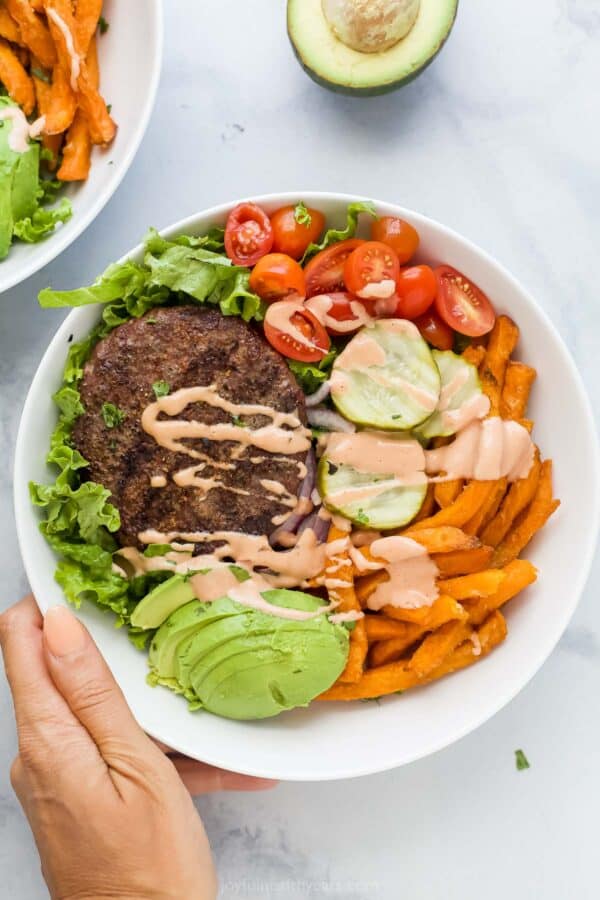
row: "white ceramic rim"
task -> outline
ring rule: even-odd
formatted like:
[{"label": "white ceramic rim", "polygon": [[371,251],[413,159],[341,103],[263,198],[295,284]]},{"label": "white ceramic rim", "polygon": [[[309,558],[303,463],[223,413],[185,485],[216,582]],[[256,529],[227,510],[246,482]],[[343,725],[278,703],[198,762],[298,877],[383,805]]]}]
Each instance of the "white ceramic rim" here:
[{"label": "white ceramic rim", "polygon": [[140,108],[140,114],[131,142],[120,166],[116,167],[113,175],[86,212],[76,212],[76,225],[65,234],[62,228],[46,240],[36,245],[37,251],[23,267],[6,280],[1,292],[3,294],[32,276],[57,257],[69,246],[75,242],[97,216],[115,193],[132,164],[148,126],[155,102],[161,74],[164,38],[164,22],[162,0],[147,0],[152,6],[156,24],[154,45],[151,49],[155,62],[143,103]]},{"label": "white ceramic rim", "polygon": [[[440,740],[433,740],[420,751],[402,757],[400,761],[390,758],[386,765],[341,765],[334,776],[327,774],[316,775],[308,768],[304,771],[297,769],[293,775],[264,770],[257,766],[241,766],[237,760],[230,767],[237,772],[258,777],[281,778],[287,781],[329,781],[359,777],[393,769],[427,757],[455,743],[487,722],[520,693],[550,656],[573,616],[589,576],[600,531],[600,449],[595,431],[592,408],[581,378],[569,351],[553,323],[532,296],[508,270],[474,243],[433,219],[387,201],[334,192],[312,191],[295,191],[244,198],[260,205],[296,203],[301,196],[312,205],[320,200],[347,203],[360,201],[373,202],[377,208],[385,208],[417,224],[430,225],[476,254],[489,266],[498,270],[540,317],[556,342],[563,348],[565,361],[577,392],[577,398],[584,411],[589,437],[593,446],[593,469],[587,476],[596,500],[580,568],[573,576],[573,587],[562,614],[553,620],[553,629],[545,643],[529,656],[521,683],[497,698],[484,714],[475,714],[472,721]],[[41,581],[37,576],[35,562],[24,538],[30,503],[26,478],[23,468],[25,434],[24,423],[30,413],[33,400],[31,386],[23,408],[16,442],[14,472],[14,500],[17,535],[27,576],[34,594]],[[199,218],[221,220],[241,200],[237,199],[199,212],[160,231],[161,235],[168,237],[192,229]],[[63,343],[80,311],[75,309],[66,318],[54,336],[36,372],[33,384],[53,355],[54,346]],[[202,761],[222,768],[228,767],[228,760],[202,753]],[[150,736],[158,740],[164,740],[138,716],[139,723]],[[120,259],[135,258],[143,250],[140,244]],[[168,739],[173,750],[185,754],[187,750],[175,740]]]}]

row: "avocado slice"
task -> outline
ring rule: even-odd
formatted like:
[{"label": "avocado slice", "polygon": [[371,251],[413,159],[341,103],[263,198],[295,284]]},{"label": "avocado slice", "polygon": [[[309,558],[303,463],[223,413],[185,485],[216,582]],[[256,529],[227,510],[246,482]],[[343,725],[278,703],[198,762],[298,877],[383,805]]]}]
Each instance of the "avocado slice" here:
[{"label": "avocado slice", "polygon": [[149,666],[162,678],[176,678],[178,671],[178,662],[189,638],[216,620],[228,615],[238,615],[238,610],[233,608],[233,604],[230,600],[228,605],[224,605],[219,601],[212,603],[204,603],[197,600],[193,600],[172,613],[155,634],[150,646],[149,659]]},{"label": "avocado slice", "polygon": [[169,616],[181,607],[193,600],[195,596],[194,592],[188,580],[183,575],[175,575],[158,585],[138,603],[131,616],[131,624],[136,627],[146,629],[158,628],[167,620]]},{"label": "avocado slice", "polygon": [[[287,17],[289,38],[300,63],[310,77],[321,85],[339,93],[367,96],[381,94],[401,87],[420,74],[434,59],[450,34],[457,12],[458,0],[421,0],[416,20],[406,35],[391,46],[379,52],[362,52],[342,42],[339,29],[334,29],[325,14],[323,0],[288,0]],[[383,6],[394,7],[394,0],[372,0]],[[353,0],[345,0],[336,6],[352,7]]]}]

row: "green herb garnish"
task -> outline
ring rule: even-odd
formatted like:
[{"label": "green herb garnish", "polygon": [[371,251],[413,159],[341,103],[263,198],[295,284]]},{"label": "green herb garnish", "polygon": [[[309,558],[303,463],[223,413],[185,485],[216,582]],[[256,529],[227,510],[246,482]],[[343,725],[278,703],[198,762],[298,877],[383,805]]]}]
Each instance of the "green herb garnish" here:
[{"label": "green herb garnish", "polygon": [[171,389],[169,383],[163,380],[160,380],[152,384],[152,389],[157,399],[169,395]]},{"label": "green herb garnish", "polygon": [[101,34],[105,34],[108,30],[110,26],[106,19],[101,15],[98,21],[98,27]]},{"label": "green herb garnish", "polygon": [[530,768],[530,764],[523,750],[519,749],[515,751],[515,756],[516,768],[519,772]]},{"label": "green herb garnish", "polygon": [[143,555],[148,558],[163,556],[167,553],[172,551],[172,548],[170,544],[151,544],[144,550]]},{"label": "green herb garnish", "polygon": [[355,519],[361,524],[368,525],[370,521],[368,517],[361,508],[356,514]]},{"label": "green herb garnish", "polygon": [[110,115],[112,111],[112,104],[107,104],[107,106],[106,106],[108,114]]},{"label": "green herb garnish", "polygon": [[112,403],[107,402],[102,405],[101,414],[107,428],[111,429],[120,426],[126,417],[125,413]]},{"label": "green herb garnish", "polygon": [[297,223],[304,226],[309,227],[312,222],[312,218],[304,202],[299,202],[296,206],[294,210],[294,217]]},{"label": "green herb garnish", "polygon": [[232,422],[235,426],[240,427],[249,427],[246,425],[248,424],[243,421],[241,417],[236,415],[232,415]]}]

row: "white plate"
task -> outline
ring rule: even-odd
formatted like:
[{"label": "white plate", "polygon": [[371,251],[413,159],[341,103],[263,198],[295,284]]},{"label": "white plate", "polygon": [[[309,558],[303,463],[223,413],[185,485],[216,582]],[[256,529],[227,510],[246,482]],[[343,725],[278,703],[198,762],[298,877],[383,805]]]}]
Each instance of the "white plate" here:
[{"label": "white plate", "polygon": [[[554,327],[520,284],[488,255],[452,231],[413,212],[378,202],[378,211],[408,218],[421,234],[421,256],[431,261],[446,261],[467,273],[491,296],[498,310],[514,317],[522,331],[518,354],[539,371],[529,413],[536,422],[535,437],[545,455],[554,458],[556,492],[563,504],[526,553],[539,569],[539,581],[507,607],[509,634],[504,644],[479,664],[439,683],[376,703],[318,704],[261,722],[239,723],[202,713],[190,714],[184,702],[167,691],[146,686],[146,656],[134,650],[123,633],[113,629],[111,618],[86,605],[80,613],[104,653],[135,714],[147,732],[185,754],[239,772],[291,780],[328,780],[372,773],[403,765],[447,746],[481,725],[519,692],[548,657],[570,620],[586,581],[596,541],[599,515],[599,461],[590,408],[576,368]],[[39,515],[29,502],[28,481],[53,481],[54,475],[44,464],[44,452],[57,415],[50,396],[58,388],[70,337],[82,339],[98,319],[97,307],[72,311],[56,335],[41,362],[27,398],[18,436],[14,477],[18,536],[29,580],[42,608],[66,602],[53,579],[56,558],[38,531]],[[349,196],[305,193],[256,198],[268,210],[302,199],[325,212],[330,220],[343,221]],[[167,231],[167,235],[182,232],[202,233],[210,224],[223,221],[231,203],[182,221]]]},{"label": "white plate", "polygon": [[59,195],[69,197],[73,207],[73,217],[44,240],[35,244],[28,244],[15,240],[6,258],[0,262],[0,294],[29,277],[54,259],[82,233],[100,212],[119,186],[137,151],[146,129],[154,103],[161,70],[163,25],[161,0],[128,0],[124,3],[113,0],[105,0],[103,13],[110,27],[104,35],[98,35],[98,43],[101,79],[101,93],[112,106],[112,115],[119,126],[114,142],[105,150],[98,147],[93,148],[92,165],[88,181],[67,186]]}]

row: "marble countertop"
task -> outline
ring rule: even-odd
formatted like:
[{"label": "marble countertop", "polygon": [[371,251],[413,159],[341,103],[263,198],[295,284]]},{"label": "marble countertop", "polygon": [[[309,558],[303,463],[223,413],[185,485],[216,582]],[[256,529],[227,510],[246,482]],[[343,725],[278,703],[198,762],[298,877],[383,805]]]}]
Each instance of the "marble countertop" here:
[{"label": "marble countertop", "polygon": [[[396,94],[365,100],[341,97],[318,88],[302,73],[285,38],[284,1],[176,0],[167,4],[164,73],[148,135],[120,190],[85,234],[60,259],[0,299],[0,533],[1,608],[27,591],[12,520],[11,465],[18,420],[28,384],[62,313],[37,309],[36,293],[49,283],[67,288],[86,282],[136,242],[150,224],[160,227],[217,202],[251,194],[292,189],[333,189],[396,201],[445,222],[493,253],[533,292],[565,337],[593,399],[600,395],[598,286],[585,267],[597,257],[600,211],[598,87],[600,80],[600,11],[597,0],[511,0],[499,4],[462,0],[455,29],[441,56],[420,78]],[[530,900],[592,900],[597,897],[597,799],[600,794],[600,614],[597,609],[600,569],[597,562],[576,616],[551,659],[518,698],[482,728],[446,751],[400,770],[355,781],[314,785],[284,785],[265,795],[226,794],[198,802],[217,856],[225,898],[380,900],[414,897],[430,900]],[[15,744],[8,688],[0,677],[0,895],[11,900],[37,900],[46,896],[32,839],[7,779]],[[532,769],[517,773],[513,750],[524,748]]]}]

